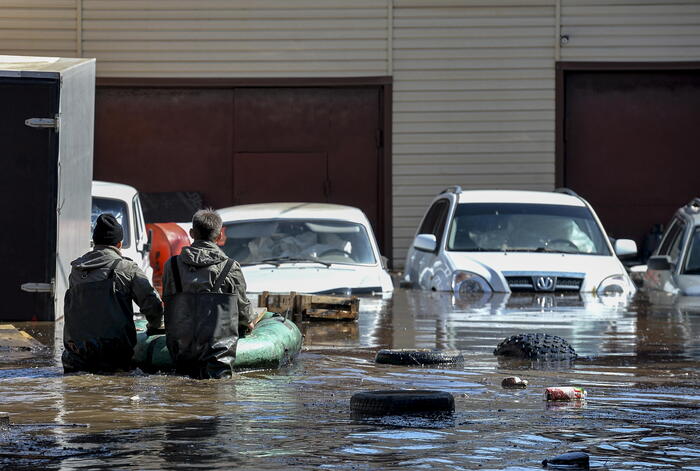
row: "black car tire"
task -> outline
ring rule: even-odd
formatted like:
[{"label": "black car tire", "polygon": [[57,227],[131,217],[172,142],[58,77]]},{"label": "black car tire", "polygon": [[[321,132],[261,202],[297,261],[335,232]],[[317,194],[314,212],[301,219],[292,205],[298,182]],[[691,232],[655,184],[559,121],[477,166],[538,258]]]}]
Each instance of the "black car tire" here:
[{"label": "black car tire", "polygon": [[573,347],[564,339],[558,336],[541,333],[525,333],[512,336],[501,341],[494,351],[494,355],[513,357],[521,359],[542,360],[573,360],[578,357]]},{"label": "black car tire", "polygon": [[375,358],[375,362],[381,364],[406,365],[425,365],[448,364],[460,363],[464,361],[463,355],[458,351],[449,350],[447,351],[424,349],[384,349],[377,352]]},{"label": "black car tire", "polygon": [[352,413],[372,416],[381,415],[393,415],[423,413],[449,413],[454,412],[455,407],[453,394],[442,391],[420,390],[381,390],[355,393],[351,398],[350,405]]}]

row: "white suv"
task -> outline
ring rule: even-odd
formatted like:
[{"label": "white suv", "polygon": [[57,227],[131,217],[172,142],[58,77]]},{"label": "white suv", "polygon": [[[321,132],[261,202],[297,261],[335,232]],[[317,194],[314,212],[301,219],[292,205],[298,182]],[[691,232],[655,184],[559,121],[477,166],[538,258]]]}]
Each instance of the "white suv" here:
[{"label": "white suv", "polygon": [[404,281],[421,288],[463,294],[497,292],[593,292],[599,294],[631,295],[636,289],[618,257],[634,256],[638,250],[633,240],[620,239],[613,242],[608,238],[596,214],[587,202],[568,189],[551,192],[519,191],[463,191],[457,186],[444,191],[435,198],[422,221],[406,260]]}]

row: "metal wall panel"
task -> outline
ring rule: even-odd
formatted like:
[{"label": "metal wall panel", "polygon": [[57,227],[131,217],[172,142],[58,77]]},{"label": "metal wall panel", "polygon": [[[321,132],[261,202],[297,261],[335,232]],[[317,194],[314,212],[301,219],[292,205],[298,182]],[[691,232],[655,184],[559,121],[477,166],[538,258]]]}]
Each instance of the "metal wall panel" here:
[{"label": "metal wall panel", "polygon": [[56,319],[63,317],[63,294],[69,287],[70,262],[85,253],[90,247],[90,232],[91,192],[93,169],[94,114],[95,106],[95,60],[89,60],[67,70],[62,74],[60,102],[59,106],[60,120],[58,191],[57,225],[58,229],[56,267],[56,292],[60,294],[56,298]]},{"label": "metal wall panel", "polygon": [[82,46],[84,55],[98,58],[98,77],[269,77],[366,76],[387,75],[387,7],[385,2],[372,1],[342,2],[334,0],[298,1],[272,0],[255,2],[207,0],[194,3],[189,1],[125,1],[83,0]]},{"label": "metal wall panel", "polygon": [[550,190],[554,183],[554,63],[555,1],[524,2],[396,0],[393,8],[394,126],[393,225],[395,266],[401,266],[418,224],[430,201],[443,188],[457,184],[466,189],[498,188]]},{"label": "metal wall panel", "polygon": [[561,59],[568,61],[576,60],[587,61],[682,61],[697,60],[700,55],[700,2],[693,0],[687,1],[591,0],[562,0],[561,34],[568,36],[568,42],[561,46]]},{"label": "metal wall panel", "polygon": [[78,12],[76,0],[2,0],[0,4],[0,54],[39,56],[76,57],[77,48],[78,27],[77,22]]}]

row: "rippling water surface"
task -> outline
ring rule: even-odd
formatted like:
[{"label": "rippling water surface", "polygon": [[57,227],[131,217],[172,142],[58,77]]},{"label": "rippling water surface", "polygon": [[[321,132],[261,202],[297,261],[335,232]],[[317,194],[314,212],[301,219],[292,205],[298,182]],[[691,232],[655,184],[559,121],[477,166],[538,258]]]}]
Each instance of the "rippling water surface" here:
[{"label": "rippling water surface", "polygon": [[[629,304],[614,298],[571,299],[554,296],[497,296],[481,299],[455,299],[451,294],[398,290],[392,300],[363,299],[358,323],[316,323],[303,325],[305,347],[293,365],[279,371],[244,372],[231,380],[196,381],[174,376],[134,374],[110,376],[85,375],[63,376],[57,351],[52,346],[54,324],[15,324],[48,346],[39,352],[2,351],[0,358],[0,414],[8,414],[13,425],[0,430],[0,469],[288,469],[541,469],[541,460],[569,451],[580,450],[590,454],[593,469],[700,468],[700,299],[658,297],[651,300],[640,296]],[[357,391],[402,388],[447,390],[455,396],[456,412],[452,417],[430,418],[389,417],[361,421],[350,418],[349,399]],[[505,337],[520,332],[544,332],[565,337],[583,358],[572,363],[542,364],[502,360],[493,355],[493,348]],[[466,359],[462,365],[441,368],[374,364],[374,355],[379,348],[417,348],[460,349]],[[551,404],[541,400],[546,386],[582,386],[589,392],[586,402]],[[527,390],[504,390],[500,385],[503,378],[514,374],[530,381]]]}]

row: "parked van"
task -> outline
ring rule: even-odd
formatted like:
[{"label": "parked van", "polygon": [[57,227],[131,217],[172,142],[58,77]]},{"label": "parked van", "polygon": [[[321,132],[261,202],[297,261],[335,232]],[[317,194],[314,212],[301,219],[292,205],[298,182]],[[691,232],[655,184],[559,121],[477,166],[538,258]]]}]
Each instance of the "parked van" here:
[{"label": "parked van", "polygon": [[147,231],[138,192],[134,187],[122,184],[98,181],[92,181],[92,190],[91,230],[94,229],[97,217],[103,213],[109,213],[115,216],[124,229],[124,236],[122,248],[122,254],[137,263],[151,280],[153,276],[153,270],[150,264],[149,255],[151,244],[150,237]]}]

